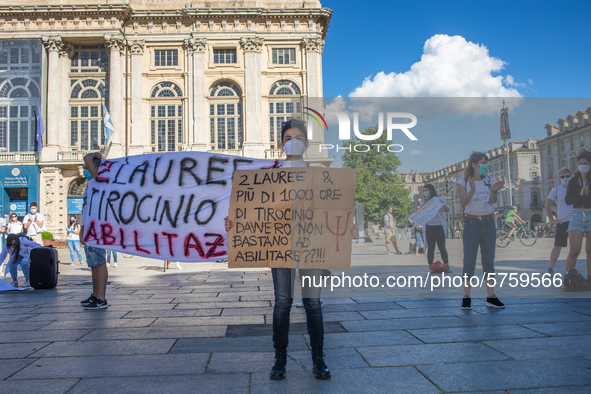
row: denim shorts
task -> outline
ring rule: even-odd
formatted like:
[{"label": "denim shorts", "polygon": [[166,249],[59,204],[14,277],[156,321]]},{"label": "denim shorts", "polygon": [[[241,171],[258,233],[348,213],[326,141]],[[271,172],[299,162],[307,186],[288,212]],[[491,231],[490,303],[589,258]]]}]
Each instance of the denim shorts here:
[{"label": "denim shorts", "polygon": [[106,253],[105,249],[101,249],[90,245],[85,245],[85,251],[87,266],[91,268],[100,266],[101,265],[106,264]]},{"label": "denim shorts", "polygon": [[585,231],[583,232],[591,231],[591,209],[572,209],[572,219],[569,223],[568,231]]}]

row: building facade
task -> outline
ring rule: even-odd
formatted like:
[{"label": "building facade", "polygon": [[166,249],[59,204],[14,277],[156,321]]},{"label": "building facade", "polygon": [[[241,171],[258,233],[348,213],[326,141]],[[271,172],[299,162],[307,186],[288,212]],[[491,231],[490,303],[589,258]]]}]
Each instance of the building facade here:
[{"label": "building facade", "polygon": [[538,142],[541,154],[542,172],[542,177],[544,181],[541,186],[542,188],[542,196],[544,203],[550,191],[556,186],[560,185],[560,180],[558,176],[558,170],[564,167],[570,168],[573,172],[577,170],[578,164],[576,157],[578,153],[581,149],[591,149],[591,106],[584,111],[578,111],[576,115],[569,115],[565,118],[560,118],[556,125],[548,123],[545,127],[547,137]]},{"label": "building facade", "polygon": [[[512,186],[512,195],[510,200],[509,187],[507,182],[499,194],[496,210],[498,221],[513,203],[520,209],[519,216],[533,224],[541,222],[543,218],[543,207],[545,202],[542,198],[541,158],[537,140],[529,139],[524,142],[508,142]],[[408,174],[402,174],[406,186],[414,191],[411,196],[415,205],[422,197],[422,186],[430,182],[436,188],[438,195],[443,196],[450,208],[448,216],[448,235],[453,227],[462,221],[463,211],[458,199],[456,191],[456,182],[464,177],[464,172],[468,164],[468,157],[465,161],[459,162],[429,173],[414,173],[414,178]],[[507,151],[504,145],[484,152],[489,157],[490,173],[498,179],[507,180]],[[422,185],[417,184],[422,178]]]},{"label": "building facade", "polygon": [[[2,216],[17,208],[21,212],[24,204],[36,200],[46,218],[46,228],[55,235],[64,235],[69,215],[77,212],[84,183],[82,176],[82,157],[89,152],[105,149],[103,103],[116,127],[112,143],[104,152],[110,158],[156,152],[192,150],[260,158],[280,157],[280,124],[290,118],[300,118],[309,98],[322,97],[322,53],[331,13],[316,0],[196,1],[174,0],[101,0],[91,3],[86,0],[23,0],[18,6],[0,2],[0,177],[3,183]],[[306,161],[313,166],[328,166],[333,161],[316,147],[325,140],[321,131],[314,134]],[[45,123],[42,152],[36,154],[35,137],[37,111]]]}]

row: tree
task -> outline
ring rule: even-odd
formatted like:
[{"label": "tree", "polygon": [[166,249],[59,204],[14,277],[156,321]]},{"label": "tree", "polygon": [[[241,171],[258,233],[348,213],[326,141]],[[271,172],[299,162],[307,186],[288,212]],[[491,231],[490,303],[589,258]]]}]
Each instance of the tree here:
[{"label": "tree", "polygon": [[[404,221],[412,210],[409,194],[409,190],[405,188],[401,177],[397,174],[396,170],[401,164],[397,155],[386,148],[392,143],[386,139],[386,132],[377,139],[372,141],[364,141],[355,136],[354,138],[344,142],[345,147],[351,146],[351,151],[346,150],[342,157],[344,168],[351,168],[356,170],[357,186],[355,197],[355,203],[364,203],[364,216],[367,221],[379,222],[381,217],[386,211],[387,206],[393,206],[393,215],[398,222]],[[361,133],[368,135],[376,134],[378,127],[368,127]],[[359,143],[367,146],[359,146],[358,150],[366,150],[368,145],[371,149],[366,152],[358,152],[353,149]]]}]

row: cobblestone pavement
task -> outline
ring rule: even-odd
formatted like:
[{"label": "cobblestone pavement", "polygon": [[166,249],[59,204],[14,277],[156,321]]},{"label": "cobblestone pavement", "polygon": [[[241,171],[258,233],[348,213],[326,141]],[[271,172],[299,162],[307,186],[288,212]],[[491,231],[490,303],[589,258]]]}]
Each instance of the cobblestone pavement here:
[{"label": "cobblestone pavement", "polygon": [[[0,393],[56,393],[117,392],[136,393],[191,392],[206,393],[424,393],[456,392],[522,393],[591,393],[591,293],[563,293],[561,288],[525,286],[497,288],[497,294],[508,307],[502,311],[485,308],[485,289],[474,289],[472,311],[459,309],[462,290],[457,288],[350,288],[324,292],[325,347],[326,361],[332,372],[331,381],[314,380],[304,310],[293,306],[287,378],[282,381],[270,381],[268,375],[273,359],[271,335],[273,288],[269,269],[229,270],[224,263],[183,264],[184,269],[164,272],[162,261],[120,257],[118,268],[111,268],[107,298],[111,306],[107,310],[84,311],[79,302],[91,293],[90,270],[84,266],[63,264],[57,289],[0,293]],[[332,275],[376,275],[381,280],[390,275],[418,275],[426,279],[426,256],[387,256],[382,242],[354,245],[351,271],[334,271]],[[540,239],[531,249],[515,243],[497,251],[497,271],[520,274],[545,273],[552,239]],[[448,241],[453,275],[461,273],[461,240]],[[63,248],[59,254],[64,263],[69,263],[69,252]],[[556,271],[564,270],[565,250]],[[401,250],[408,250],[408,241],[400,240]],[[578,263],[580,272],[586,274],[583,261]]]}]

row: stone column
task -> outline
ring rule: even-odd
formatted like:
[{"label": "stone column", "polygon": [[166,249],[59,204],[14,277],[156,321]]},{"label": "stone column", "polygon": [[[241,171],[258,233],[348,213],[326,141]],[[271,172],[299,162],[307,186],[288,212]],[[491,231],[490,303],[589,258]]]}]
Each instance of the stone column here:
[{"label": "stone column", "polygon": [[70,87],[69,79],[68,75],[71,65],[70,59],[73,52],[73,46],[69,43],[65,43],[59,53],[59,79],[61,82],[61,92],[59,97],[60,105],[60,121],[58,141],[59,150],[70,150],[70,136],[69,109]]},{"label": "stone column", "polygon": [[244,130],[244,157],[264,158],[265,154],[265,144],[263,143],[262,126],[262,93],[261,70],[261,55],[264,38],[254,37],[249,37],[240,39],[240,44],[245,54],[245,92],[244,113],[243,117],[245,121]]},{"label": "stone column", "polygon": [[131,123],[131,141],[128,155],[137,155],[145,152],[143,139],[142,118],[142,73],[143,59],[145,40],[136,40],[128,43],[131,56],[131,81],[130,85],[131,107],[130,115]]},{"label": "stone column", "polygon": [[46,145],[42,151],[42,161],[47,162],[56,162],[59,149],[59,142],[60,120],[61,115],[60,108],[60,94],[61,96],[59,65],[59,52],[63,49],[64,45],[60,36],[44,36],[42,41],[48,53],[48,70],[47,77],[48,81],[47,98],[47,115],[45,121]]},{"label": "stone column", "polygon": [[105,43],[109,51],[109,87],[108,91],[109,103],[108,110],[114,126],[115,131],[110,148],[105,154],[110,158],[116,158],[126,156],[125,145],[124,110],[123,99],[123,75],[121,67],[121,52],[124,48],[125,42],[124,37],[120,34],[115,35],[105,35]]},{"label": "stone column", "polygon": [[208,133],[209,129],[206,117],[205,98],[205,79],[204,75],[205,67],[205,57],[206,39],[197,39],[192,34],[191,38],[185,40],[184,44],[189,56],[190,61],[189,78],[189,91],[186,93],[189,98],[189,133],[187,142],[193,151],[207,151],[209,147]]},{"label": "stone column", "polygon": [[[322,103],[323,90],[322,85],[322,61],[321,56],[323,49],[324,41],[320,39],[311,39],[307,38],[302,40],[302,45],[305,49],[307,89],[308,104],[313,107],[316,106],[320,107]],[[324,131],[315,127],[312,138],[310,140],[306,156],[306,160],[310,166],[329,166],[333,159],[328,159],[328,154],[326,150],[320,151],[320,145],[324,143]]]}]

